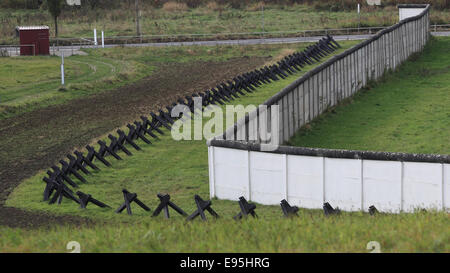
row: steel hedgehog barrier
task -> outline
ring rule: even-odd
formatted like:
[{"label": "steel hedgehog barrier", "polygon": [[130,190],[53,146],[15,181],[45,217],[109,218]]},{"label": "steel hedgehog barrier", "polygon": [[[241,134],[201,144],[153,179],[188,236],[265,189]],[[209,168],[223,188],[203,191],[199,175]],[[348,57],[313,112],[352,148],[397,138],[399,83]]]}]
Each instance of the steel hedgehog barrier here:
[{"label": "steel hedgehog barrier", "polygon": [[[282,144],[292,137],[298,129],[317,117],[328,108],[353,95],[370,81],[379,79],[386,70],[395,69],[413,53],[421,51],[429,39],[429,5],[420,5],[424,10],[421,14],[401,21],[397,24],[383,30],[371,38],[338,55],[336,55],[307,73],[264,103],[267,107],[267,116],[271,116],[272,105],[278,105],[279,126],[278,139],[272,138],[269,142],[260,127],[270,128],[270,123],[261,125],[259,116],[265,111],[263,107],[249,114],[230,128],[221,136],[208,141],[210,177],[210,197],[234,200],[239,196],[244,196],[248,199],[263,204],[276,204],[280,199],[284,199],[300,207],[311,208],[322,208],[323,204],[329,202],[338,206],[343,210],[352,211],[411,212],[418,208],[444,210],[450,208],[450,156],[360,151],[337,150],[279,146],[276,150],[269,152],[262,152],[265,144]],[[245,141],[237,141],[237,137],[245,137]]]},{"label": "steel hedgehog barrier", "polygon": [[[108,134],[109,144],[99,139],[97,149],[90,145],[86,146],[87,154],[77,150],[72,154],[67,155],[67,158],[59,160],[60,166],[53,165],[43,180],[46,184],[42,198],[50,204],[61,203],[64,197],[69,199],[80,205],[81,208],[86,208],[89,202],[100,207],[110,207],[90,195],[79,191],[75,194],[71,188],[78,188],[80,183],[86,183],[85,175],[89,175],[92,170],[100,171],[99,163],[107,167],[111,167],[110,158],[122,160],[123,155],[132,156],[131,147],[135,150],[142,150],[135,141],[140,140],[147,144],[152,144],[151,140],[159,140],[158,135],[164,135],[163,127],[170,130],[176,120],[183,117],[171,117],[171,110],[177,103],[188,106],[191,113],[195,113],[194,98],[198,97],[202,98],[202,108],[212,104],[221,105],[252,92],[259,86],[285,78],[296,71],[300,71],[305,65],[310,65],[318,62],[324,57],[334,52],[340,46],[331,36],[327,36],[315,44],[307,47],[303,52],[298,52],[288,56],[274,65],[268,66],[237,76],[231,80],[224,82],[209,90],[181,98],[171,105],[157,111],[157,113],[151,112],[149,117],[141,116],[141,120],[135,121],[131,124],[127,124],[128,134],[118,128],[117,135]],[[121,213],[126,207],[128,214],[131,214],[131,202],[135,203],[147,211],[151,210],[137,198],[137,194],[128,192],[124,188],[124,204],[115,211]],[[170,201],[170,196],[157,195],[161,202],[161,206],[156,210],[155,217],[163,208],[168,219],[168,205],[183,215],[187,214]],[[199,215],[205,220],[203,212],[206,208],[214,217],[218,216],[210,207],[209,203],[196,196],[195,200],[198,207],[198,211],[187,218],[192,219]]]}]

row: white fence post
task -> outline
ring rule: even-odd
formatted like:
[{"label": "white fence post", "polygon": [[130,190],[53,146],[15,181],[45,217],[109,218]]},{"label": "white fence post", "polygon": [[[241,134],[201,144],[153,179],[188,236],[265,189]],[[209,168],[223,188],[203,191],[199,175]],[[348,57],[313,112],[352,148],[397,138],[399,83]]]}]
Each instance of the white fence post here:
[{"label": "white fence post", "polygon": [[97,31],[94,27],[94,45],[97,46],[98,45],[97,36]]},{"label": "white fence post", "polygon": [[64,52],[61,52],[61,83],[64,87],[65,83],[64,70]]}]

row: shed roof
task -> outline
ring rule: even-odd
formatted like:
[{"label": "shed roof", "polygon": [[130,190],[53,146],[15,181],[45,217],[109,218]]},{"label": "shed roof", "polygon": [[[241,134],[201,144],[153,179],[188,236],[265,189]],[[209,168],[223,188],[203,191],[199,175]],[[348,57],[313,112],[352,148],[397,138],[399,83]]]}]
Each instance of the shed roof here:
[{"label": "shed roof", "polygon": [[42,30],[49,29],[49,27],[47,26],[18,26],[17,25],[16,30],[20,31],[27,30]]}]

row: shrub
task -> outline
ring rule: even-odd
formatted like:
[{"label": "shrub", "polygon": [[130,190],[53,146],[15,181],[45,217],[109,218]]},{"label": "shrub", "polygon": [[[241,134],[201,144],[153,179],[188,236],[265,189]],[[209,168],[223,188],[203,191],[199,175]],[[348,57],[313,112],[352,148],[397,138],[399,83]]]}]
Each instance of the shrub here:
[{"label": "shrub", "polygon": [[262,10],[260,9],[264,6],[264,2],[262,1],[261,1],[254,3],[250,4],[247,8],[247,10],[252,11],[257,11]]},{"label": "shrub", "polygon": [[246,6],[251,1],[247,0],[220,0],[217,2],[221,5],[225,5],[230,7],[234,9],[240,9]]},{"label": "shrub", "polygon": [[[329,10],[333,11],[338,10],[355,10],[357,2],[367,7],[366,0],[140,0],[141,6],[148,5],[153,7],[160,8],[169,2],[177,2],[180,4],[184,4],[190,8],[196,8],[202,5],[208,5],[217,2],[216,4],[233,8],[240,9],[253,6],[259,2],[262,2],[266,4],[277,5],[281,8],[294,4],[306,4],[314,7],[318,10]],[[107,9],[122,7],[126,7],[130,8],[134,5],[134,1],[104,0],[82,0],[82,8],[94,9],[98,8]],[[0,8],[25,9],[37,9],[43,3],[45,4],[46,0],[0,0]],[[432,4],[434,9],[450,9],[450,0],[382,0],[382,6],[396,6],[397,4],[412,3],[427,3]],[[67,10],[70,7],[66,6]]]},{"label": "shrub", "polygon": [[0,57],[9,57],[9,53],[8,53],[7,49],[0,48]]},{"label": "shrub", "polygon": [[35,0],[1,0],[0,3],[0,7],[3,8],[22,9],[35,9],[39,8],[40,4],[42,4],[42,0],[41,1]]},{"label": "shrub", "polygon": [[202,5],[205,1],[203,0],[186,0],[184,1],[189,8],[196,8]]},{"label": "shrub", "polygon": [[170,1],[168,2],[163,4],[162,9],[169,12],[177,12],[184,11],[188,10],[188,7],[186,3]]},{"label": "shrub", "polygon": [[208,10],[215,11],[223,10],[223,6],[219,5],[216,1],[208,1],[206,5],[206,7]]}]

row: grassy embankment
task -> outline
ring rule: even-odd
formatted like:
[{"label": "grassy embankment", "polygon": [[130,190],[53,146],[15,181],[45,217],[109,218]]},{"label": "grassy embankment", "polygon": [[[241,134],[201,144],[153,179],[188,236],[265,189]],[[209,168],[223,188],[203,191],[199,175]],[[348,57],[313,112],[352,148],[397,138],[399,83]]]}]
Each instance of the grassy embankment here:
[{"label": "grassy embankment", "polygon": [[369,86],[341,105],[332,109],[302,129],[289,141],[290,145],[298,146],[328,148],[420,153],[450,154],[450,39],[446,38],[432,39],[422,56],[414,56],[396,73],[388,73],[378,82]]},{"label": "grassy embankment", "polygon": [[[206,223],[198,221],[187,224],[182,217],[173,213],[170,220],[150,218],[150,214],[135,206],[133,216],[115,214],[110,210],[89,206],[87,210],[81,210],[73,203],[66,200],[59,206],[51,206],[41,201],[43,172],[27,180],[13,192],[6,204],[31,210],[42,210],[51,213],[75,214],[108,222],[94,227],[58,227],[29,231],[6,228],[1,228],[0,249],[4,251],[64,251],[68,241],[79,240],[83,252],[118,251],[162,252],[254,251],[297,252],[305,251],[350,252],[365,252],[368,241],[379,241],[383,252],[411,251],[416,252],[450,252],[449,219],[447,213],[421,212],[410,214],[370,216],[359,212],[343,214],[337,217],[324,217],[320,210],[301,210],[299,218],[290,220],[281,218],[281,210],[276,206],[256,206],[260,219],[250,219],[240,222],[233,221],[231,217],[240,210],[236,202],[213,200],[213,207],[222,217],[216,221],[211,219]],[[170,192],[174,202],[190,213],[194,210],[193,194],[199,194],[207,199],[208,193],[208,172],[205,141],[175,141],[167,134],[162,141],[150,146],[142,144],[143,152],[134,151],[134,155],[122,161],[113,161],[113,168],[105,168],[88,177],[88,183],[81,185],[81,189],[115,208],[121,204],[122,196],[120,190],[124,188],[137,193],[142,201],[154,209],[157,204],[156,192]],[[418,71],[426,69],[430,76],[449,68],[440,64],[441,55],[432,51],[445,49],[449,39],[440,39],[428,46],[423,56],[417,57],[413,65]],[[255,93],[233,102],[237,104],[257,104],[269,97],[300,75],[300,73],[285,80],[262,87]],[[402,81],[408,82],[415,73],[408,68],[412,65],[407,64],[392,76],[403,75]],[[404,92],[405,100],[414,103],[415,99],[412,94]],[[433,87],[446,83],[438,81]]]},{"label": "grassy embankment", "polygon": [[[398,21],[398,10],[395,6],[375,7],[363,6],[360,20],[353,3],[349,9],[334,8],[328,3],[309,5],[302,4],[288,5],[279,5],[267,4],[264,9],[264,29],[262,25],[262,15],[260,3],[253,4],[239,8],[233,8],[215,3],[208,3],[196,8],[190,8],[185,4],[172,2],[156,8],[149,4],[143,3],[141,9],[141,27],[143,35],[202,34],[219,34],[217,38],[221,38],[220,34],[229,33],[268,32],[302,30],[378,26],[390,26]],[[94,28],[105,31],[107,37],[136,35],[134,3],[131,7],[125,3],[120,7],[109,7],[90,10],[87,6],[80,10],[76,9],[65,9],[59,19],[59,37],[92,37]],[[53,20],[46,10],[0,9],[0,18],[1,24],[0,29],[0,43],[6,44],[17,43],[13,29],[18,25],[49,25],[51,29],[51,34],[53,38],[54,25]],[[450,16],[448,10],[432,9],[431,16],[431,24],[449,24]]]}]

